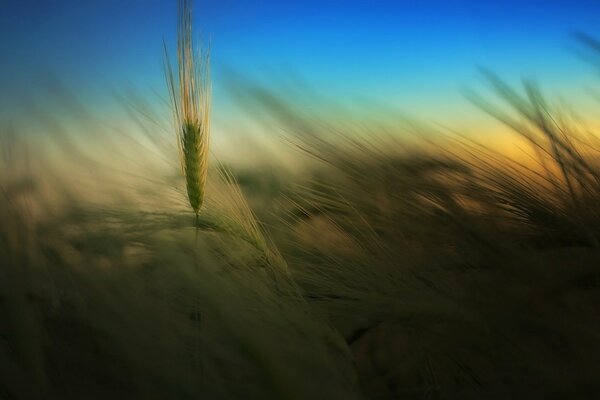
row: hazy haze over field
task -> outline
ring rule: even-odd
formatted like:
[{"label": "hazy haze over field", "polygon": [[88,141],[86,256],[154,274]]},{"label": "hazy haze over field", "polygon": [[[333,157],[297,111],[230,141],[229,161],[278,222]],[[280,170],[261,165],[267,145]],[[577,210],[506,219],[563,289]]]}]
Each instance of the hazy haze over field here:
[{"label": "hazy haze over field", "polygon": [[[562,96],[586,118],[595,109],[596,103],[587,91],[595,85],[595,70],[577,56],[578,47],[571,35],[576,30],[598,35],[600,4],[590,1],[505,1],[501,2],[445,1],[412,2],[392,1],[361,2],[357,1],[208,1],[196,3],[196,33],[205,38],[211,37],[214,93],[213,116],[214,137],[217,143],[227,138],[248,137],[265,128],[250,124],[232,97],[227,84],[233,70],[241,82],[259,82],[271,85],[292,84],[305,85],[336,103],[354,105],[367,115],[387,112],[381,105],[483,137],[489,132],[503,129],[499,124],[476,110],[460,92],[465,87],[480,89],[485,87],[476,66],[488,67],[513,84],[523,77],[535,77],[552,98]],[[81,2],[72,0],[53,2],[7,0],[0,15],[0,48],[5,56],[0,67],[0,117],[19,123],[32,117],[32,103],[48,107],[54,118],[69,119],[62,108],[53,109],[56,94],[47,91],[48,82],[56,79],[104,121],[125,130],[127,117],[113,93],[133,88],[146,100],[166,111],[158,96],[166,97],[162,61],[162,40],[174,51],[176,15],[175,2],[166,0]],[[38,129],[28,125],[28,132]]]}]

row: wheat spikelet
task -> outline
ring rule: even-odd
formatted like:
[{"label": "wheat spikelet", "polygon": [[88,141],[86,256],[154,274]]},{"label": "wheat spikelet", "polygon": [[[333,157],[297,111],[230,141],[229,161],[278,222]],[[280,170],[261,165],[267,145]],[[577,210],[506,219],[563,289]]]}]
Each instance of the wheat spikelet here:
[{"label": "wheat spikelet", "polygon": [[209,51],[195,53],[192,36],[192,13],[190,0],[179,0],[178,19],[178,36],[177,47],[178,61],[177,82],[174,76],[165,46],[165,56],[166,78],[172,105],[180,162],[180,167],[186,179],[186,187],[190,204],[197,216],[202,206],[204,198],[204,189],[207,177],[209,140],[210,85],[209,74]]}]

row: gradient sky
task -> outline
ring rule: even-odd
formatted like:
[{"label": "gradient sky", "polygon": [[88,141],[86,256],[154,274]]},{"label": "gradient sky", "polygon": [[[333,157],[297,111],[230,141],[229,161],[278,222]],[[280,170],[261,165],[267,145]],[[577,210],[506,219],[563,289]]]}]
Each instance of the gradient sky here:
[{"label": "gradient sky", "polygon": [[[514,83],[520,77],[536,77],[548,93],[562,93],[567,97],[580,96],[596,77],[594,68],[577,57],[572,32],[578,30],[600,38],[600,1],[512,1],[399,1],[195,0],[195,32],[212,37],[215,116],[222,119],[231,107],[223,82],[227,71],[233,70],[249,78],[271,83],[293,75],[301,78],[320,93],[346,101],[375,99],[425,118],[464,117],[470,112],[460,92],[461,87],[482,87],[476,66],[486,66]],[[1,0],[0,5],[0,116],[17,110],[23,98],[37,96],[40,83],[50,74],[57,77],[87,102],[110,109],[115,103],[111,92],[124,86],[165,93],[162,65],[162,40],[174,49],[176,26],[176,0],[54,0]]]}]

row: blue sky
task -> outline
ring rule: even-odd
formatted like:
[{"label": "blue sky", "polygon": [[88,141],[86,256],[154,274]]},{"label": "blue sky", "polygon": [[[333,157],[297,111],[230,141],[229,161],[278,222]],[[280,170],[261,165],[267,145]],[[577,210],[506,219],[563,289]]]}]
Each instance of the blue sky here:
[{"label": "blue sky", "polygon": [[[476,67],[485,65],[511,81],[522,76],[537,77],[548,91],[575,94],[593,80],[595,71],[573,53],[574,42],[570,34],[577,29],[600,37],[600,1],[590,1],[362,1],[287,1],[195,0],[196,33],[212,37],[215,113],[229,108],[228,95],[223,83],[227,70],[232,69],[249,78],[269,82],[295,73],[318,91],[342,100],[375,99],[427,116],[428,110],[450,114],[463,102],[459,88],[481,84]],[[62,0],[4,0],[0,6],[0,88],[0,107],[8,109],[21,97],[36,96],[40,82],[49,74],[56,76],[82,97],[101,106],[111,103],[112,89],[128,86],[165,92],[162,65],[162,40],[174,48],[176,24],[176,0],[104,0],[100,1]]]}]

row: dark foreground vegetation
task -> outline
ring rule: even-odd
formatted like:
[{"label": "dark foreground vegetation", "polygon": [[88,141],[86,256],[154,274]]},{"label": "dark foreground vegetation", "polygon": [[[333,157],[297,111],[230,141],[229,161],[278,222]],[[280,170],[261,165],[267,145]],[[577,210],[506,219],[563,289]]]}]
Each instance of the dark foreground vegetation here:
[{"label": "dark foreground vegetation", "polygon": [[198,228],[186,205],[183,178],[173,178],[178,167],[175,147],[140,103],[134,112],[149,134],[145,146],[133,139],[113,136],[102,144],[121,160],[139,168],[117,168],[85,140],[70,138],[54,125],[55,157],[34,138],[27,146],[7,127],[3,128],[0,207],[0,399],[377,399],[414,398],[419,399],[596,398],[600,393],[600,247],[600,172],[597,137],[587,133],[577,121],[549,105],[533,82],[516,91],[489,73],[488,79],[507,113],[472,95],[474,102],[511,128],[529,146],[531,159],[518,162],[460,136],[426,134],[416,125],[394,127],[320,120],[304,113],[268,90],[248,90],[254,114],[283,126],[289,147],[305,158],[301,175],[278,168],[275,160],[266,170],[230,168],[213,162]]}]

